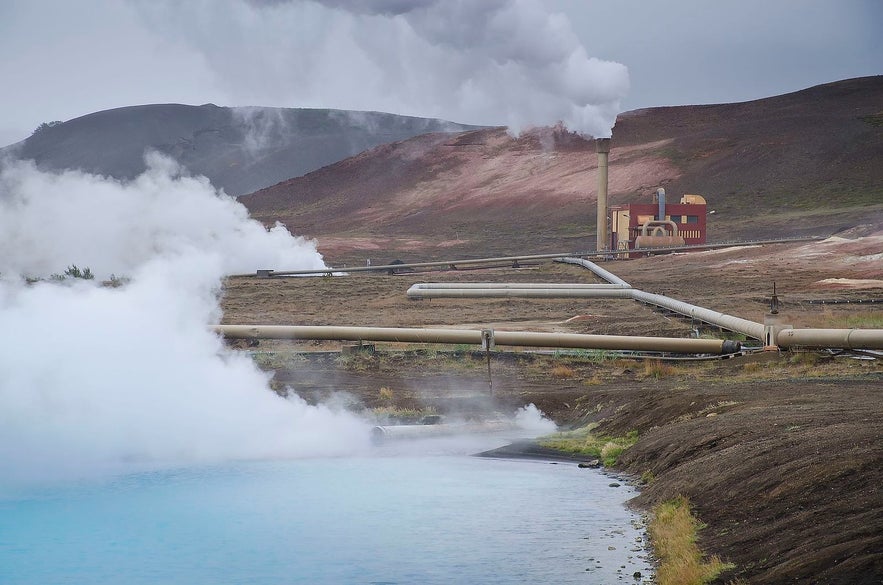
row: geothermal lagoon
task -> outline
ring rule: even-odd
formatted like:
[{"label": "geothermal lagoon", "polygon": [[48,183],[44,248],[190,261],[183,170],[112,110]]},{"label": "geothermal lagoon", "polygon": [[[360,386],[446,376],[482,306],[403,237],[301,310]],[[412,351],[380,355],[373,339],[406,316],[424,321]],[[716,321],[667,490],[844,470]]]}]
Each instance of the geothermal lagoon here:
[{"label": "geothermal lagoon", "polygon": [[568,463],[477,458],[466,455],[476,449],[498,447],[484,438],[470,442],[434,440],[382,446],[365,456],[254,461],[170,468],[29,487],[5,488],[0,495],[0,581],[6,585],[45,584],[238,583],[383,584],[430,583],[633,583],[649,580],[651,573],[641,519],[623,505],[635,490],[615,477]]}]

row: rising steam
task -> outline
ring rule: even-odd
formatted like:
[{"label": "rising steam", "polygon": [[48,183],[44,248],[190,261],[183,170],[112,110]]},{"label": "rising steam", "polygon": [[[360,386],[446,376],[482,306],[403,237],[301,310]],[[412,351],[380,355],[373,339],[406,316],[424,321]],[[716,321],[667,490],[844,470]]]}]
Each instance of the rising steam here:
[{"label": "rising steam", "polygon": [[609,136],[630,82],[625,66],[590,57],[563,14],[549,14],[539,0],[366,0],[355,2],[340,0],[224,0],[208,3],[181,3],[168,1],[139,4],[140,13],[159,35],[171,36],[174,42],[188,43],[208,62],[221,86],[242,101],[270,98],[277,104],[363,110],[378,110],[486,125],[507,125],[516,132],[528,126],[549,125],[564,122],[570,129],[598,137]]},{"label": "rising steam", "polygon": [[[118,470],[147,465],[191,463],[239,458],[299,456],[347,452],[367,442],[367,427],[350,415],[280,397],[268,390],[266,378],[247,357],[227,350],[210,328],[220,317],[218,294],[222,276],[232,271],[252,271],[258,266],[323,266],[314,244],[292,236],[281,225],[268,231],[248,217],[240,203],[215,191],[204,178],[187,177],[169,160],[152,155],[147,172],[128,184],[79,172],[45,173],[24,162],[9,163],[0,170],[0,263],[0,317],[5,333],[0,359],[0,487],[10,481],[89,474],[96,469]],[[103,287],[91,281],[25,283],[19,276],[44,277],[72,263],[90,267],[100,276],[112,273],[131,277],[130,283],[118,288]]]},{"label": "rising steam", "polygon": [[281,224],[268,231],[259,223],[249,218],[246,208],[232,198],[216,191],[205,177],[188,177],[172,159],[153,153],[147,155],[147,171],[129,183],[75,171],[56,173],[41,173],[31,162],[17,161],[7,163],[0,171],[0,248],[5,252],[0,258],[0,273],[7,275],[44,276],[62,272],[71,263],[89,266],[100,277],[128,275],[153,258],[167,258],[198,252],[216,258],[219,275],[282,266],[325,267],[314,243],[292,236]]}]

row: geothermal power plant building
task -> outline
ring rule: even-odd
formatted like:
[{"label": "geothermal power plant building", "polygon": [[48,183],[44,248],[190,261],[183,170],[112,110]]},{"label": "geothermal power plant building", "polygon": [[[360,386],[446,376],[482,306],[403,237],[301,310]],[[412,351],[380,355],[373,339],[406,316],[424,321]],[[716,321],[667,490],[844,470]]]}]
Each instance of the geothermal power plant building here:
[{"label": "geothermal power plant building", "polygon": [[608,161],[611,138],[601,138],[595,140],[598,164],[597,217],[596,233],[597,251],[630,251],[650,248],[669,247],[688,245],[701,245],[706,243],[706,226],[707,208],[705,199],[699,195],[685,194],[678,203],[667,204],[665,189],[658,188],[653,203],[632,203],[608,207]]}]

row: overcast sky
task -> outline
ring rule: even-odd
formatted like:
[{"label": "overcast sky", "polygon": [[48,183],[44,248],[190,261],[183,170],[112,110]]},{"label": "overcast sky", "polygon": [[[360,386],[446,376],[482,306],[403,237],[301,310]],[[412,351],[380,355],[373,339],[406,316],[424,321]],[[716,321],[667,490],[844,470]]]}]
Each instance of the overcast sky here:
[{"label": "overcast sky", "polygon": [[883,74],[883,0],[743,0],[739,2],[604,0],[161,0],[0,0],[0,146],[25,138],[40,122],[69,119],[104,109],[138,104],[169,103],[365,109],[446,118],[465,123],[526,125],[562,119],[588,133],[602,133],[617,112],[651,106],[733,102],[772,96],[851,77]]}]

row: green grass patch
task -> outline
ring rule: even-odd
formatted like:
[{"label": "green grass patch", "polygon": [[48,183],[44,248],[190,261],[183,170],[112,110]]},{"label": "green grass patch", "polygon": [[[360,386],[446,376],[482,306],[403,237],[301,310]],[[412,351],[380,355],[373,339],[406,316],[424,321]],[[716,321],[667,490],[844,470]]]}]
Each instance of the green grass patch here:
[{"label": "green grass patch", "polygon": [[861,117],[859,119],[868,124],[874,127],[883,127],[883,112],[870,115]]},{"label": "green grass patch", "polygon": [[659,585],[702,585],[713,580],[724,571],[735,567],[730,563],[725,563],[717,556],[706,558],[696,543],[697,532],[704,527],[692,513],[688,500],[681,496],[656,506],[654,516],[648,528],[652,544],[659,562],[656,577]]},{"label": "green grass patch", "polygon": [[591,431],[598,427],[597,422],[578,429],[556,433],[542,437],[538,441],[541,446],[569,453],[591,456],[600,459],[605,467],[610,467],[614,465],[621,453],[636,443],[638,438],[638,431],[631,431],[621,437],[612,437],[607,435],[595,434]]}]

